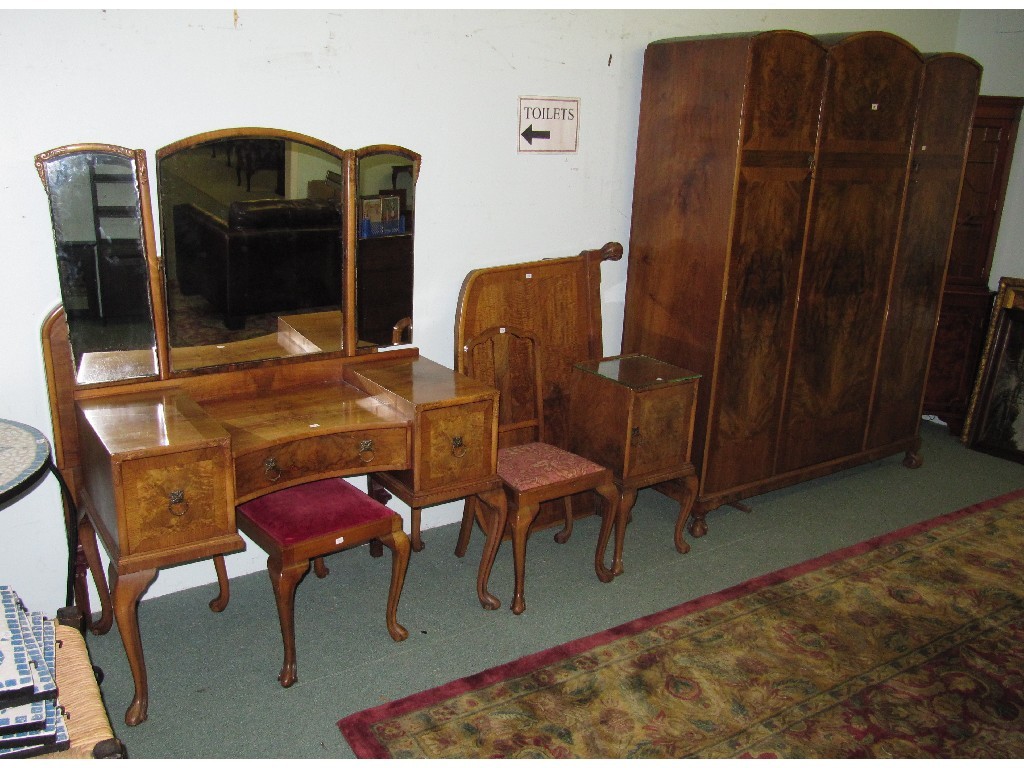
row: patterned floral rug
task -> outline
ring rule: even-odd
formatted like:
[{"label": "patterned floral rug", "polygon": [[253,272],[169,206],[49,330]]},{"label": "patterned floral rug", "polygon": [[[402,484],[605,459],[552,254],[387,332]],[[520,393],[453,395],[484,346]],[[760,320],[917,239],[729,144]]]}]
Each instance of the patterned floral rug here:
[{"label": "patterned floral rug", "polygon": [[730,589],[430,690],[346,717],[338,724],[357,756],[377,758],[600,757],[967,758],[1021,757],[1024,745],[1024,490],[745,583]]}]

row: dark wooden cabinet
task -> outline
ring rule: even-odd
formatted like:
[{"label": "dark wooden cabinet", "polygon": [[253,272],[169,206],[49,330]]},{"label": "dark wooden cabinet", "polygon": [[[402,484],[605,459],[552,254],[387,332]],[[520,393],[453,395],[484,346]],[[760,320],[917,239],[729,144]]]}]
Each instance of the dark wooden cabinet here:
[{"label": "dark wooden cabinet", "polygon": [[978,100],[957,215],[935,345],[926,390],[924,412],[943,418],[953,434],[960,434],[966,417],[992,307],[994,292],[989,289],[990,270],[1024,97],[980,96]]},{"label": "dark wooden cabinet", "polygon": [[973,60],[954,54],[924,56],[902,39],[882,32],[818,38],[781,30],[750,35],[664,41],[649,45],[645,58],[622,352],[646,354],[703,374],[695,421],[693,455],[701,477],[693,530],[701,532],[705,513],[719,505],[904,450],[915,464],[922,398],[980,68]]}]

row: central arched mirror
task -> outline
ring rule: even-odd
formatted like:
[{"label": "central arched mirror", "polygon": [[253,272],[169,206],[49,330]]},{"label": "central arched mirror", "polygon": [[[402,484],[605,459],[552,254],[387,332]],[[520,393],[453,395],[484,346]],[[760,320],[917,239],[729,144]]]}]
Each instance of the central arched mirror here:
[{"label": "central arched mirror", "polygon": [[197,135],[157,150],[157,171],[162,253],[164,264],[171,368],[175,371],[319,352],[336,352],[344,347],[346,234],[346,152],[304,135],[266,129],[234,129]]}]

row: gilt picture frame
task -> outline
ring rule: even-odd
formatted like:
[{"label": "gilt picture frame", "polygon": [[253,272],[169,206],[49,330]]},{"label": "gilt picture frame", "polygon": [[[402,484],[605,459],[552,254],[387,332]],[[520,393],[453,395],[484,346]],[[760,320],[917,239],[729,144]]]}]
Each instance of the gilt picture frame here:
[{"label": "gilt picture frame", "polygon": [[1001,277],[986,339],[983,354],[962,435],[962,439],[967,447],[1024,464],[1024,278]]}]

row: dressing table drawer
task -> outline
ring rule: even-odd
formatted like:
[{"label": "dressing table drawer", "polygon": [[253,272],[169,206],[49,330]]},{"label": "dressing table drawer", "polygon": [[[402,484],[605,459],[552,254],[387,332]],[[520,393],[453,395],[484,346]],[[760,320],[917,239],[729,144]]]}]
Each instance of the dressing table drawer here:
[{"label": "dressing table drawer", "polygon": [[420,415],[416,439],[417,462],[415,470],[419,475],[416,487],[423,491],[430,491],[440,488],[459,485],[492,476],[494,472],[492,460],[494,405],[492,398],[457,405],[423,410]]},{"label": "dressing table drawer", "polygon": [[404,426],[398,427],[335,433],[296,440],[235,457],[236,492],[239,503],[276,486],[285,487],[301,480],[306,481],[339,474],[357,474],[403,468],[409,463],[408,430]]},{"label": "dressing table drawer", "polygon": [[229,435],[182,391],[169,391],[86,400],[76,406],[83,468],[81,492],[94,527],[103,540],[119,575],[243,549],[244,545],[235,528],[234,499]]},{"label": "dressing table drawer", "polygon": [[235,536],[235,527],[225,478],[229,476],[230,457],[225,449],[207,448],[187,452],[149,456],[120,463],[120,487],[123,494],[123,509],[132,511],[124,515],[123,556],[132,557],[180,547],[221,536]]}]

